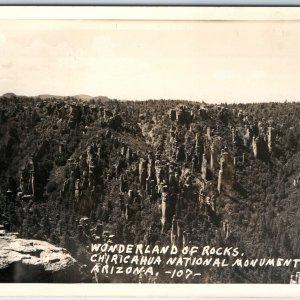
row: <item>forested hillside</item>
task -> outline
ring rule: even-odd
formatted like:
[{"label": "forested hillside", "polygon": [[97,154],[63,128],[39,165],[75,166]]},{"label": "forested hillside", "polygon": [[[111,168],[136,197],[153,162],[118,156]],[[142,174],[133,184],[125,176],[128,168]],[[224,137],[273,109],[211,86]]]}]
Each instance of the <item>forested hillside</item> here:
[{"label": "forested hillside", "polygon": [[[140,282],[139,276],[99,276],[96,280],[91,273],[90,250],[91,242],[125,243],[157,245],[208,245],[237,247],[249,257],[267,257],[300,258],[300,227],[300,103],[270,103],[209,105],[205,103],[167,100],[131,101],[119,101],[106,98],[92,98],[85,101],[79,98],[24,97],[7,94],[0,97],[0,222],[10,231],[18,231],[21,238],[31,238],[47,241],[54,245],[66,248],[81,266],[81,282]],[[227,283],[288,283],[295,270],[291,268],[238,268],[202,269],[203,276],[175,282]],[[155,279],[148,277],[142,278],[143,282],[168,282],[165,276]]]}]

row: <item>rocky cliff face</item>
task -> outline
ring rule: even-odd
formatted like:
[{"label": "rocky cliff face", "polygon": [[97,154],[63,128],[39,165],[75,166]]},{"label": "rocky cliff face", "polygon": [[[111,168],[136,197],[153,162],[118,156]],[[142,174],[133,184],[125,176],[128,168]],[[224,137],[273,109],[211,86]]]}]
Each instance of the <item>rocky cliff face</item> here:
[{"label": "rocky cliff face", "polygon": [[55,282],[59,283],[78,282],[79,278],[78,266],[76,261],[65,249],[56,247],[47,242],[29,239],[19,239],[15,233],[6,233],[3,229],[0,232],[0,282],[13,282],[22,283],[26,282],[31,283]]}]

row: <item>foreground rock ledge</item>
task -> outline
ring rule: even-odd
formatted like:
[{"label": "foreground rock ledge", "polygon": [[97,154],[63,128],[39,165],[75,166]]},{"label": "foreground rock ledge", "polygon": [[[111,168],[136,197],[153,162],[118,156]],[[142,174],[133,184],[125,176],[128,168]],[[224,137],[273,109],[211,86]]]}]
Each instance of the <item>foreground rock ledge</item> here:
[{"label": "foreground rock ledge", "polygon": [[47,242],[43,241],[27,239],[19,239],[16,234],[10,233],[0,230],[0,282],[39,283],[51,282],[58,283],[79,282],[79,274],[78,265],[76,261],[65,249],[53,246]]}]

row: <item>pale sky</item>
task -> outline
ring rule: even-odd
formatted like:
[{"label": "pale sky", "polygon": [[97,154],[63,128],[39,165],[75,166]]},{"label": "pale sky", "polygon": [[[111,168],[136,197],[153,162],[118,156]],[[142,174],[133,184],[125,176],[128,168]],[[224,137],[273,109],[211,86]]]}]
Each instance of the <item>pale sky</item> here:
[{"label": "pale sky", "polygon": [[226,21],[217,22],[201,21],[160,22],[156,21],[99,21],[95,20],[33,21],[1,20],[0,25],[0,94],[11,92],[21,95],[33,96],[40,94],[68,95],[85,94],[93,96],[106,96],[111,98],[137,100],[154,99],[180,99],[212,102],[300,101],[300,21],[270,21],[266,22]]}]

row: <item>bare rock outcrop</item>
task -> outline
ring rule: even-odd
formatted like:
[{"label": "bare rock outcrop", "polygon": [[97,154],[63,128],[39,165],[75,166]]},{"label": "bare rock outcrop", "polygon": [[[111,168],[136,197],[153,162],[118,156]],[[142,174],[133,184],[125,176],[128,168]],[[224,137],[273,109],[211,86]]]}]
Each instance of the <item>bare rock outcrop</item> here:
[{"label": "bare rock outcrop", "polygon": [[65,249],[54,246],[44,241],[18,238],[16,234],[10,233],[6,233],[5,230],[0,230],[0,282],[23,283],[41,283],[46,282],[55,283],[79,282],[79,272],[77,262]]}]

